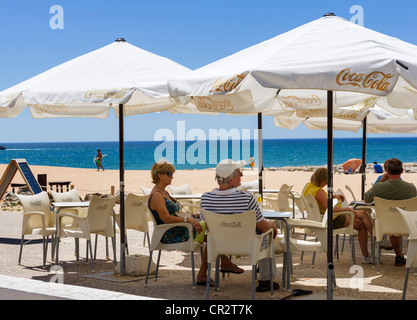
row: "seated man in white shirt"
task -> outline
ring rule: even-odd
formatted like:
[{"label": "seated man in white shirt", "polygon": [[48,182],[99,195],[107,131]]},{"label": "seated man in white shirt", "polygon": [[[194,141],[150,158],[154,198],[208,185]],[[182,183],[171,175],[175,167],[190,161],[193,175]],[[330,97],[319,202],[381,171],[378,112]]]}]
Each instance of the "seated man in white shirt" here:
[{"label": "seated man in white shirt", "polygon": [[[256,200],[252,194],[242,191],[237,191],[236,188],[240,186],[242,173],[240,169],[246,165],[246,161],[235,161],[227,159],[219,162],[216,167],[216,180],[219,186],[211,192],[207,192],[202,195],[201,202],[201,208],[213,212],[221,214],[237,214],[252,210],[256,211],[256,224],[257,232],[262,233],[274,228],[274,239],[277,234],[277,228],[273,223],[265,219],[257,204]],[[270,277],[268,259],[263,259],[259,261],[259,278],[257,291],[261,292],[270,290]],[[277,273],[275,259],[273,256],[273,277],[275,278]],[[279,287],[279,284],[274,281],[274,288],[276,291]]]}]

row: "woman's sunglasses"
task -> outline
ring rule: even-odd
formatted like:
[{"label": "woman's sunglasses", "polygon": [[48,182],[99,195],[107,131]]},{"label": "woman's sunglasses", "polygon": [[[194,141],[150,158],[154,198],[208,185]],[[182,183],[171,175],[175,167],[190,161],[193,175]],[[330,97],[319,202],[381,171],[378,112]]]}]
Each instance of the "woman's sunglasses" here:
[{"label": "woman's sunglasses", "polygon": [[[173,172],[169,172],[165,173],[161,173],[161,174],[165,174],[169,177],[171,178],[173,176]],[[155,172],[155,175],[159,174],[157,173],[159,172]]]}]

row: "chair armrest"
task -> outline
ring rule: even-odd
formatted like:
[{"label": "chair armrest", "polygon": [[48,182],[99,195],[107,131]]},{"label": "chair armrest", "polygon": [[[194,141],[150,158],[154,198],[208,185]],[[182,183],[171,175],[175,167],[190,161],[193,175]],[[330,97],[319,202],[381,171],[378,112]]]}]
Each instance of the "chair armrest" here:
[{"label": "chair armrest", "polygon": [[61,219],[63,217],[68,217],[72,218],[76,220],[85,220],[88,218],[86,217],[81,217],[73,214],[67,213],[66,213],[62,212],[64,213],[59,213],[56,215],[57,219]]},{"label": "chair armrest", "polygon": [[[193,209],[193,208],[199,210],[201,209],[200,205],[191,204],[187,203],[181,203],[181,209],[183,209],[187,210],[188,208]],[[191,213],[190,211],[189,213]]]},{"label": "chair armrest", "polygon": [[182,206],[186,207],[184,206],[189,207],[196,208],[200,209],[201,208],[200,205],[192,204],[182,204]]},{"label": "chair armrest", "polygon": [[326,228],[322,226],[322,222],[312,221],[314,220],[298,219],[288,219],[287,221],[290,228],[292,227],[303,228],[313,228],[326,229]]},{"label": "chair armrest", "polygon": [[154,230],[159,230],[164,232],[174,227],[178,227],[182,226],[188,228],[191,232],[192,234],[192,228],[193,228],[191,224],[189,223],[181,222],[183,223],[173,223],[157,225],[154,225]]},{"label": "chair armrest", "polygon": [[373,212],[374,208],[373,206],[366,206],[356,205],[358,206],[353,206],[353,209],[356,210],[363,210],[367,212],[369,216]]},{"label": "chair armrest", "polygon": [[68,217],[73,219],[78,224],[80,224],[85,225],[87,222],[87,217],[81,217],[73,214],[67,213],[60,213],[56,215],[57,223],[57,227],[60,226],[61,226],[61,219],[64,217]]},{"label": "chair armrest", "polygon": [[[313,220],[296,219],[288,219],[288,223],[290,228],[292,227],[301,228],[305,228],[309,229],[312,233],[314,233],[321,243],[325,244],[326,247],[327,245],[327,225],[325,226],[324,227],[322,222],[312,221]],[[292,240],[291,233],[290,233],[289,237],[291,242]]]},{"label": "chair armrest", "polygon": [[[255,235],[257,240],[257,245],[258,249],[256,250],[260,250],[259,254],[258,259],[263,256],[264,257],[268,256],[270,259],[271,255],[266,253],[267,252],[263,250],[265,249],[269,247],[272,248],[272,252],[273,250],[273,240],[274,242],[273,235],[274,229],[272,228],[267,231],[259,235],[257,234]],[[267,241],[268,245],[263,249],[261,248],[263,241],[264,237],[269,235],[271,236],[267,237]],[[273,252],[270,253],[273,254]]]},{"label": "chair armrest", "polygon": [[29,216],[39,215],[44,217],[45,215],[45,213],[44,212],[32,211],[30,212],[25,212],[24,211],[23,216],[27,216],[31,217]]},{"label": "chair armrest", "polygon": [[267,231],[263,233],[258,235],[257,233],[256,236],[257,237],[263,239],[265,236],[271,233],[273,237],[273,233],[274,229],[272,228]]},{"label": "chair armrest", "polygon": [[351,201],[353,202],[349,203],[349,206],[353,206],[355,210],[358,206],[365,207],[375,207],[374,202],[369,203],[362,201]]},{"label": "chair armrest", "polygon": [[[89,241],[90,231],[87,217],[81,217],[73,214],[65,213],[60,213],[56,215],[57,221],[57,231],[58,237],[66,236],[66,234],[65,230],[74,230],[74,228],[80,229],[81,231],[87,238]],[[73,219],[76,223],[71,226],[67,226],[65,227],[61,226],[61,219],[64,217],[68,217]]]},{"label": "chair armrest", "polygon": [[43,212],[32,211],[30,212],[24,212],[23,215],[22,230],[22,234],[25,234],[26,229],[28,225],[30,219],[35,216],[40,216],[42,225],[42,229],[46,229],[45,217],[45,213]]},{"label": "chair armrest", "polygon": [[349,216],[353,218],[354,217],[354,213],[351,211],[342,211],[338,212],[333,212],[334,217],[336,215],[344,215]]}]

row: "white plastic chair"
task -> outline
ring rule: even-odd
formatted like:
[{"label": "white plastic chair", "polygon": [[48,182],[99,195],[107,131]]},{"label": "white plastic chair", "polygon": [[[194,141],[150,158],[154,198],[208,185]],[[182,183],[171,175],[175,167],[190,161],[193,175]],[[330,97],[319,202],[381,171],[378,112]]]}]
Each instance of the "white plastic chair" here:
[{"label": "white plastic chair", "polygon": [[[116,265],[116,252],[114,235],[113,212],[113,208],[117,200],[117,197],[105,198],[101,198],[97,196],[93,196],[90,201],[86,217],[80,217],[76,215],[65,213],[61,213],[57,214],[57,230],[56,253],[56,259],[55,263],[58,264],[59,242],[60,237],[73,237],[76,239],[77,263],[79,259],[79,250],[78,239],[82,238],[87,240],[87,261],[88,259],[88,253],[90,250],[91,260],[91,268],[94,273],[94,265],[95,253],[93,259],[91,240],[91,234],[96,234],[95,252],[97,248],[97,236],[100,235],[111,238],[113,247],[114,258],[114,262]],[[67,217],[74,219],[76,223],[69,226],[62,224],[62,218]]]},{"label": "white plastic chair", "polygon": [[345,188],[351,193],[353,201],[356,201],[356,198],[351,188],[347,185],[345,185]]},{"label": "white plastic chair", "polygon": [[[288,184],[283,184],[280,188],[278,193],[278,197],[274,198],[267,196],[264,197],[265,204],[267,208],[271,208],[273,210],[271,211],[280,212],[289,212],[293,213],[293,217],[294,219],[295,211],[294,202],[294,198],[291,192],[292,186],[286,185]],[[292,204],[291,206],[288,199],[292,199]]]},{"label": "white plastic chair", "polygon": [[140,188],[142,191],[144,195],[150,195],[150,194],[152,190],[152,188],[147,188],[140,186]]},{"label": "white plastic chair", "polygon": [[416,268],[417,266],[417,211],[406,211],[400,208],[397,208],[403,219],[408,229],[409,236],[408,239],[407,257],[406,266],[406,270],[403,288],[402,300],[405,300],[406,293],[407,287],[408,279],[410,268]]},{"label": "white plastic chair", "polygon": [[192,193],[189,184],[186,184],[179,187],[167,186],[168,192],[172,195],[181,195],[190,194]]},{"label": "white plastic chair", "polygon": [[[55,215],[50,206],[50,202],[48,194],[44,191],[35,195],[31,195],[25,196],[16,194],[24,209],[22,227],[22,233],[18,264],[21,265],[21,260],[24,242],[24,235],[40,235],[43,239],[43,266],[46,266],[46,259],[49,237],[50,236],[54,236],[56,232],[55,223]],[[52,241],[52,247],[51,258],[53,261],[54,255],[54,241]]]},{"label": "white plastic chair", "polygon": [[[159,250],[155,273],[155,281],[157,280],[160,258],[161,254],[161,250],[168,250],[166,251],[177,250],[187,251],[191,252],[192,274],[192,286],[194,290],[196,286],[195,277],[194,252],[201,247],[201,243],[194,241],[193,236],[193,226],[189,223],[176,223],[164,224],[158,225],[152,213],[149,215],[152,217],[153,225],[153,231],[150,246],[150,250],[148,263],[146,275],[145,280],[145,287],[147,287],[148,280],[152,257],[154,251]],[[174,227],[180,227],[180,226],[188,228],[189,239],[185,242],[173,243],[166,244],[161,242],[161,240],[165,232]]]},{"label": "white plastic chair", "polygon": [[[81,201],[81,197],[79,195],[78,191],[74,188],[69,191],[61,193],[60,192],[56,192],[51,190],[50,192],[53,198],[54,202],[77,202]],[[83,216],[85,217],[87,213],[87,209],[85,208],[65,208],[60,210],[60,212],[64,212],[77,215],[79,216]],[[62,221],[63,224],[67,224],[73,222],[73,219],[69,218],[63,218]]]},{"label": "white plastic chair", "polygon": [[51,190],[50,192],[55,202],[77,202],[81,201],[78,191],[74,188],[69,191],[60,193]]},{"label": "white plastic chair", "polygon": [[[317,252],[327,252],[327,212],[323,215],[323,219],[321,222],[313,221],[305,219],[289,219],[288,224],[290,228],[302,228],[307,229],[316,236],[316,241],[310,241],[294,238],[290,236],[290,251],[304,251],[316,253]],[[286,248],[286,236],[280,242],[281,248]],[[332,270],[333,278],[335,279],[334,269]],[[334,286],[336,286],[336,281],[333,282]]]},{"label": "white plastic chair", "polygon": [[[306,220],[320,222],[320,224],[323,220],[323,217],[320,212],[317,202],[315,198],[312,194],[308,194],[305,196],[301,196],[301,198],[305,206],[306,210]],[[313,231],[307,228],[305,228],[304,233],[305,233],[304,237],[304,241],[306,241],[307,235],[308,234],[314,233]],[[311,267],[313,268],[315,259],[316,252],[313,249],[313,255]],[[304,255],[304,250],[301,250],[301,253],[300,260],[302,263]]]},{"label": "white plastic chair", "polygon": [[417,197],[405,200],[388,200],[377,197],[374,197],[375,208],[374,231],[377,249],[376,248],[377,255],[376,259],[377,263],[377,272],[379,275],[380,269],[380,243],[382,240],[383,235],[395,235],[397,236],[408,235],[409,231],[407,225],[397,209],[398,208],[408,211],[417,211]]},{"label": "white plastic chair", "polygon": [[302,200],[302,196],[299,193],[295,192],[293,194],[294,198],[294,202],[298,212],[301,213],[302,218],[305,219],[306,217],[306,215],[307,209],[303,199]]},{"label": "white plastic chair", "polygon": [[[138,230],[136,231],[145,232],[144,243],[146,238],[150,247],[148,216],[150,215],[147,203],[148,203],[149,195],[141,196],[130,193],[127,197],[125,201],[125,229]],[[120,213],[116,213],[116,221],[119,228],[120,228]],[[127,254],[129,254],[127,242],[127,232],[126,235],[126,248]]]},{"label": "white plastic chair", "polygon": [[246,182],[241,182],[241,185],[236,188],[239,191],[247,191],[249,189],[254,189],[259,190],[259,180],[252,180],[254,181]]},{"label": "white plastic chair", "polygon": [[[316,199],[312,194],[308,194],[302,197],[305,203],[307,210],[307,214],[306,219],[311,221],[322,222],[325,218],[327,222],[327,212],[323,215],[321,215],[319,207]],[[341,214],[346,215],[350,217],[350,222],[349,226],[345,228],[333,229],[333,234],[337,235],[340,234],[354,234],[353,223],[353,213],[349,211],[344,212],[337,212],[337,216]],[[352,257],[355,264],[356,263],[354,242],[352,242]],[[306,234],[313,233],[308,227],[305,231]],[[312,268],[314,265],[315,253],[312,261]],[[334,205],[336,205],[338,201],[333,201]],[[338,250],[338,247],[336,246],[335,250]],[[326,223],[326,229],[327,225]],[[301,259],[302,261],[302,256]]]},{"label": "white plastic chair", "polygon": [[307,187],[308,186],[309,182],[305,184],[302,190],[301,195],[304,195],[305,194],[305,190]]},{"label": "white plastic chair", "polygon": [[[290,227],[301,228],[305,228],[309,230],[316,235],[318,241],[313,241],[301,240],[296,238],[290,237],[290,250],[293,251],[327,252],[327,214],[325,214],[321,222],[304,219],[289,219],[288,223]],[[285,236],[281,241],[281,245],[284,249],[286,247]]]},{"label": "white plastic chair", "polygon": [[[200,206],[201,200],[176,200],[182,205],[182,209],[184,209],[186,213],[193,214],[199,213],[200,211]],[[191,188],[189,184],[184,184],[184,185],[177,187],[171,186],[167,186],[167,190],[175,199],[175,195],[183,195],[188,194],[186,195],[192,194]]]},{"label": "white plastic chair", "polygon": [[323,216],[321,215],[319,207],[317,201],[313,195],[311,194],[307,194],[306,196],[302,196],[302,198],[305,204],[306,210],[306,219],[308,220],[320,222],[323,220]]},{"label": "white plastic chair", "polygon": [[[260,235],[255,234],[256,226],[256,214],[254,210],[238,214],[227,215],[223,214],[217,214],[206,210],[202,210],[208,228],[207,239],[207,254],[208,268],[206,294],[206,299],[209,299],[209,284],[211,265],[218,259],[219,255],[249,255],[252,268],[252,299],[254,299],[255,291],[255,285],[256,267],[258,260],[269,258],[271,295],[273,295],[272,258],[274,254],[273,239],[273,228]],[[261,250],[261,245],[265,236],[269,235],[265,248]],[[219,269],[219,264],[217,261],[216,266],[216,280],[218,279]],[[215,291],[216,293],[218,280],[216,281]]]},{"label": "white plastic chair", "polygon": [[[345,240],[345,236],[348,235],[351,246],[352,252],[351,250],[352,255],[353,263],[356,264],[356,259],[355,250],[354,243],[355,245],[354,238],[354,237],[358,235],[357,231],[354,230],[354,215],[355,214],[351,213],[350,214],[346,213],[350,218],[350,223],[347,227],[336,229],[333,230],[333,234],[336,235],[336,242],[334,255],[338,258],[336,259],[339,260],[339,235],[343,235],[343,239],[341,251],[341,254],[343,254]],[[342,207],[349,207],[347,199],[345,195],[341,189],[340,188],[336,191],[335,195],[341,195],[344,197],[344,201],[341,204]],[[336,216],[340,213],[335,213]]]}]

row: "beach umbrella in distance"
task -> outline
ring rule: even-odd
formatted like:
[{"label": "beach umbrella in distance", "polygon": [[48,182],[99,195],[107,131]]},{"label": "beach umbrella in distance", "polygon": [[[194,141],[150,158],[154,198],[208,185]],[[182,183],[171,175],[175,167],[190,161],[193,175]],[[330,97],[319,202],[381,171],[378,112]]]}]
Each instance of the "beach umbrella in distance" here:
[{"label": "beach umbrella in distance", "polygon": [[[170,80],[168,84],[171,96],[183,103],[193,103],[199,110],[231,113],[270,112],[276,109],[291,114],[309,111],[315,116],[327,117],[328,157],[328,220],[332,222],[333,214],[332,202],[333,182],[333,120],[334,114],[349,106],[354,106],[355,111],[364,113],[377,102],[380,97],[384,97],[391,108],[417,109],[417,47],[400,40],[368,29],[331,14],[325,14],[323,17],[189,73],[180,78]],[[328,272],[327,295],[328,299],[333,299],[334,269],[332,253],[333,232],[331,222],[328,226],[328,237],[327,268]]]},{"label": "beach umbrella in distance", "polygon": [[124,207],[124,116],[163,111],[175,106],[179,103],[170,99],[167,86],[168,79],[180,76],[191,70],[175,62],[129,44],[125,39],[119,38],[115,42],[57,66],[10,88],[0,92],[0,117],[7,118],[16,117],[27,105],[34,118],[75,117],[88,117],[107,118],[111,108],[119,119],[120,194],[121,231],[120,266],[121,276],[125,271],[125,266]]},{"label": "beach umbrella in distance", "polygon": [[361,159],[357,159],[353,158],[348,160],[342,164],[342,168],[344,172],[352,172],[352,173],[356,171],[356,169],[362,165],[362,161]]}]

